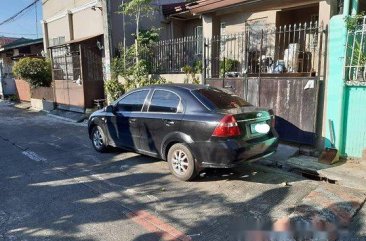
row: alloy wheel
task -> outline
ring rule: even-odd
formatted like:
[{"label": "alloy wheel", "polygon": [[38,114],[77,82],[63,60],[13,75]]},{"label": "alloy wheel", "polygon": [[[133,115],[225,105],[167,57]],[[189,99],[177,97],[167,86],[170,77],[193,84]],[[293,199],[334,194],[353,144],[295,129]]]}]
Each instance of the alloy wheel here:
[{"label": "alloy wheel", "polygon": [[186,173],[188,169],[189,165],[188,157],[187,156],[182,150],[176,150],[173,154],[172,162],[173,166],[173,169],[177,174],[182,175]]},{"label": "alloy wheel", "polygon": [[97,149],[101,149],[103,146],[103,138],[101,133],[99,129],[100,128],[97,128],[94,133],[93,136],[93,143]]}]

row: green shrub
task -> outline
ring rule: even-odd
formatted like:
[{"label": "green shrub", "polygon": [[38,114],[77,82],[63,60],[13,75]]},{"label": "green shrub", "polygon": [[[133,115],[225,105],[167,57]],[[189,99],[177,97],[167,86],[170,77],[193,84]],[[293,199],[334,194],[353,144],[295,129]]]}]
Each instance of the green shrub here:
[{"label": "green shrub", "polygon": [[26,57],[21,59],[14,65],[13,70],[14,73],[17,78],[23,79],[29,83],[32,88],[41,87],[50,87],[52,80],[51,65],[49,61],[43,59]]},{"label": "green shrub", "polygon": [[238,71],[238,70],[240,63],[238,60],[229,59],[225,59],[225,64],[224,61],[220,61],[220,74],[223,75],[225,73],[234,71]]},{"label": "green shrub", "polygon": [[107,94],[108,103],[110,103],[116,100],[125,93],[125,90],[123,84],[122,84],[115,79],[110,80],[106,81],[104,85],[106,94]]},{"label": "green shrub", "polygon": [[355,31],[357,27],[362,25],[362,20],[365,15],[365,12],[362,12],[356,15],[346,17],[345,20],[347,28],[350,31]]},{"label": "green shrub", "polygon": [[182,70],[186,75],[185,80],[184,78],[184,83],[200,84],[200,79],[196,77],[197,74],[201,74],[203,70],[202,61],[197,61],[193,63],[193,66],[187,65],[185,65],[182,69]]}]

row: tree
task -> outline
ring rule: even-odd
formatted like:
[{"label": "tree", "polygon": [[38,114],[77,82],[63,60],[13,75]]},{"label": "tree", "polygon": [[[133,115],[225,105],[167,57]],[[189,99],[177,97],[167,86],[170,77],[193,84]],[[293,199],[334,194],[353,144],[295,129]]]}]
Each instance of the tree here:
[{"label": "tree", "polygon": [[48,87],[51,85],[52,79],[51,65],[50,62],[44,59],[27,57],[19,60],[13,67],[13,71],[16,77],[23,79],[29,83],[32,88],[43,87]]},{"label": "tree", "polygon": [[141,17],[148,16],[153,13],[155,9],[151,6],[152,0],[131,0],[121,5],[122,13],[127,15],[130,16],[134,17],[135,23],[136,23],[135,38],[135,57],[137,65],[138,67],[139,65],[139,57],[138,52],[139,54],[139,46],[140,26]]}]

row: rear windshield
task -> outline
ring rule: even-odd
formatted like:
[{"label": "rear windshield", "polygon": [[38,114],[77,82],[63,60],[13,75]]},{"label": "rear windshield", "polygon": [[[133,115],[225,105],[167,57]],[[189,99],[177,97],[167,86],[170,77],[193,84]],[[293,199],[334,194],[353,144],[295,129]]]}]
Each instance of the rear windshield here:
[{"label": "rear windshield", "polygon": [[251,104],[247,102],[238,96],[235,95],[226,90],[215,88],[209,87],[207,88],[196,90],[194,91],[197,93],[203,98],[204,102],[209,104],[211,108],[213,107],[217,109],[232,109],[239,108],[247,106],[251,106]]}]

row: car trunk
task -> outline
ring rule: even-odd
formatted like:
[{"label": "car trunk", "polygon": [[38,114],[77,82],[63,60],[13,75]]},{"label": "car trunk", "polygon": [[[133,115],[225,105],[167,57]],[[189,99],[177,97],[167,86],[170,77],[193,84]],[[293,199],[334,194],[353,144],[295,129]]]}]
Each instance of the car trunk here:
[{"label": "car trunk", "polygon": [[269,131],[267,132],[257,131],[258,127],[256,128],[257,125],[261,125],[266,124],[272,128],[272,122],[274,117],[271,111],[264,109],[258,108],[251,106],[244,107],[233,109],[219,111],[223,114],[228,115],[233,115],[237,121],[239,127],[241,131],[241,138],[248,140],[260,138],[268,135]]}]

